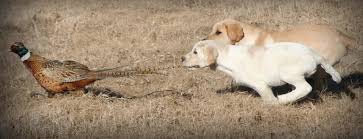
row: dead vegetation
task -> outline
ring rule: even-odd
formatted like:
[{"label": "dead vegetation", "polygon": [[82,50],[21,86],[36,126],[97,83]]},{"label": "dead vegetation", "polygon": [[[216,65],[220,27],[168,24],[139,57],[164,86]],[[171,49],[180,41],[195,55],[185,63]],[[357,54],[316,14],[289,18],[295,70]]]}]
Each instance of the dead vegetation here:
[{"label": "dead vegetation", "polygon": [[[57,1],[20,1],[1,1],[0,16],[0,64],[1,68],[0,77],[0,138],[151,138],[312,138],[361,138],[363,129],[362,85],[363,59],[363,30],[362,1],[358,0],[303,0],[299,1],[279,0],[274,1],[262,0],[248,0],[244,1],[232,0],[162,0],[140,1],[125,0],[117,1],[73,0]],[[210,30],[214,23],[225,18],[232,18],[264,27],[278,30],[302,23],[329,24],[355,38],[360,44],[358,50],[350,50],[348,55],[335,67],[345,78],[345,83],[356,93],[356,99],[352,100],[344,94],[342,88],[332,85],[320,94],[322,102],[314,103],[308,99],[298,104],[283,106],[267,106],[262,104],[260,99],[253,94],[240,91],[233,93],[215,93],[229,85],[230,79],[224,74],[207,70],[190,71],[183,69],[167,70],[168,76],[152,75],[127,78],[108,79],[97,82],[90,87],[104,93],[116,92],[126,98],[91,96],[75,97],[66,95],[51,99],[31,94],[45,94],[44,90],[38,85],[16,56],[8,52],[8,46],[15,41],[23,41],[34,52],[51,59],[79,61],[93,69],[98,69],[128,65],[134,66],[141,65],[146,66],[178,64],[180,56],[188,52],[194,43],[204,37]]]}]

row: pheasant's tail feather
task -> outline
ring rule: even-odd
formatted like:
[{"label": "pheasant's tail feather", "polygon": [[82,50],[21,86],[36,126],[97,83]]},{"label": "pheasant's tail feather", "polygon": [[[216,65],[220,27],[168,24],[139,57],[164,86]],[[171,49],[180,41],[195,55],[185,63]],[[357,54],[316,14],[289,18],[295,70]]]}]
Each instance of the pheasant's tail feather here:
[{"label": "pheasant's tail feather", "polygon": [[165,74],[160,72],[160,71],[169,69],[173,69],[180,66],[167,66],[165,67],[151,67],[143,68],[139,67],[126,69],[121,69],[117,68],[104,70],[94,71],[92,71],[86,74],[85,77],[89,79],[102,79],[112,77],[127,77],[137,75],[157,74],[165,75]]}]

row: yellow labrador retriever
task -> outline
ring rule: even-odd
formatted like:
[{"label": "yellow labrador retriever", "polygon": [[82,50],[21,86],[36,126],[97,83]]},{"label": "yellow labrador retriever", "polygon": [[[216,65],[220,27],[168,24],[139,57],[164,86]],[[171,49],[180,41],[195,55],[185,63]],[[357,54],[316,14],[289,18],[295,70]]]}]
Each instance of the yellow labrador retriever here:
[{"label": "yellow labrador retriever", "polygon": [[267,30],[248,24],[244,23],[231,19],[227,19],[214,24],[212,31],[205,39],[210,40],[217,40],[222,41],[228,44],[249,45],[253,45],[257,47],[261,47],[277,42],[293,42],[300,43],[309,47],[324,58],[330,64],[334,64],[338,62],[346,53],[346,46],[355,46],[354,40],[341,33],[335,29],[325,25],[302,25],[296,26],[288,30],[278,31],[275,32]]},{"label": "yellow labrador retriever", "polygon": [[[275,43],[266,45],[264,49],[255,49],[252,54],[250,49],[254,49],[255,45],[231,46],[232,45],[226,46],[222,42],[211,40],[205,40],[195,44],[191,52],[182,57],[183,66],[190,69],[199,68],[212,67],[225,73],[232,77],[238,84],[247,86],[257,91],[265,103],[274,104],[286,104],[295,102],[300,99],[304,98],[313,88],[306,82],[305,77],[308,77],[315,73],[318,65],[319,65],[329,74],[335,82],[339,83],[341,80],[340,74],[328,63],[323,58],[306,46],[298,43],[284,42]],[[295,89],[287,94],[279,95],[275,97],[271,89],[272,86],[278,86],[288,84],[294,85]]]}]

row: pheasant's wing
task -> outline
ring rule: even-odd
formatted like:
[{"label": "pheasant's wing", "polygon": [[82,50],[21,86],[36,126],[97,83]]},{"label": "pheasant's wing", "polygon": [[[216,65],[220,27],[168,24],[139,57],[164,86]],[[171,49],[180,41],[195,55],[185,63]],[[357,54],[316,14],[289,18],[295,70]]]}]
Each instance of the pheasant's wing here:
[{"label": "pheasant's wing", "polygon": [[63,61],[64,66],[71,69],[83,71],[89,71],[88,67],[84,65],[74,61],[66,60],[68,61]]},{"label": "pheasant's wing", "polygon": [[43,64],[42,72],[45,76],[50,77],[60,82],[72,82],[81,80],[85,78],[80,75],[86,74],[90,70],[86,66],[74,61],[66,61],[62,62],[55,60],[50,60],[52,61],[48,61]]}]

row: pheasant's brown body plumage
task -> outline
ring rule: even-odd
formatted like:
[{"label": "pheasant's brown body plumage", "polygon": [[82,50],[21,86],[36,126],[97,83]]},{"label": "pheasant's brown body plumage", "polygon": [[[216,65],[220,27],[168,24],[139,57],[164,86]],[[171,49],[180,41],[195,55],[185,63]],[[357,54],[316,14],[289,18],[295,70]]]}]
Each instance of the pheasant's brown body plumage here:
[{"label": "pheasant's brown body plumage", "polygon": [[31,72],[39,84],[51,94],[60,93],[77,90],[84,89],[84,87],[98,80],[110,77],[121,77],[134,75],[147,74],[159,74],[155,71],[170,68],[150,68],[142,69],[138,68],[134,69],[126,67],[101,70],[94,71],[89,69],[88,67],[84,65],[74,61],[66,61],[50,60],[42,57],[38,55],[31,54],[24,44],[20,42],[16,42],[11,46],[10,51],[18,54],[23,62]]},{"label": "pheasant's brown body plumage", "polygon": [[76,62],[72,61],[66,61],[62,62],[54,60],[48,60],[44,58],[37,55],[33,55],[27,60],[23,62],[32,73],[39,84],[49,92],[52,93],[61,93],[67,91],[71,91],[78,90],[83,88],[87,85],[93,83],[98,79],[84,79],[76,80],[72,82],[66,82],[67,79],[76,78],[91,71],[85,66]]}]

